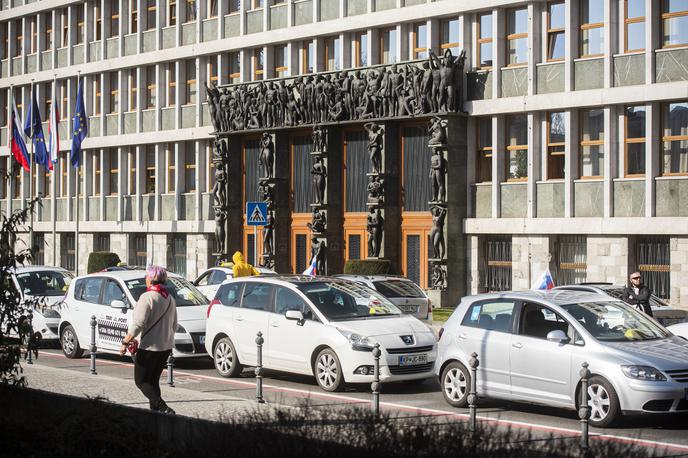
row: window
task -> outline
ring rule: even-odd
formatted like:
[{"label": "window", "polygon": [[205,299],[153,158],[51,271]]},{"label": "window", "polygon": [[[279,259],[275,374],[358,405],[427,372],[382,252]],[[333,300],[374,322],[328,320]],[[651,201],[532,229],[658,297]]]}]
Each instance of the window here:
[{"label": "window", "polygon": [[177,234],[179,235],[168,236],[168,241],[171,237],[170,246],[171,244],[171,250],[169,253],[168,265],[172,265],[172,271],[184,277],[186,276],[187,253],[186,246],[186,234]]},{"label": "window", "polygon": [[581,45],[581,57],[594,57],[603,55],[604,51],[604,2],[597,0],[582,0],[581,5],[580,32]]},{"label": "window", "polygon": [[[22,197],[22,187],[23,175],[21,167],[14,167],[13,172],[14,170],[13,177],[13,187],[12,198],[16,199]],[[66,160],[65,162],[65,171],[66,169]]]},{"label": "window", "polygon": [[549,332],[559,330],[565,333],[571,338],[574,332],[573,328],[561,316],[550,309],[539,304],[525,303],[520,316],[519,334],[525,336],[541,339],[546,339]]},{"label": "window", "polygon": [[229,61],[229,84],[235,84],[240,83],[241,79],[240,52],[229,53],[228,59]]},{"label": "window", "polygon": [[241,6],[241,0],[229,0],[229,14],[235,14],[240,12]]},{"label": "window", "polygon": [[256,310],[271,311],[272,300],[272,286],[267,284],[253,283],[246,283],[244,289],[241,307]]},{"label": "window", "polygon": [[196,161],[195,146],[193,142],[191,142],[186,144],[185,155],[184,170],[184,174],[185,188],[188,193],[196,191]]},{"label": "window", "polygon": [[312,311],[308,304],[296,293],[284,287],[277,287],[275,295],[275,313],[284,314],[290,310],[301,311],[305,319],[313,320],[317,320],[317,318]]},{"label": "window", "polygon": [[486,330],[511,333],[511,321],[515,304],[513,301],[495,301],[493,302],[481,302],[472,304],[465,316],[462,323],[463,326],[475,327]]},{"label": "window", "polygon": [[512,273],[512,242],[510,236],[504,237],[494,237],[487,239],[484,246],[487,271],[484,281],[483,289],[488,292],[503,291],[508,291],[512,289],[512,283],[511,279]]},{"label": "window", "polygon": [[624,0],[624,42],[623,44],[625,52],[632,52],[643,51],[645,48],[645,0]]},{"label": "window", "polygon": [[[325,38],[325,54],[324,59],[326,66],[326,71],[331,71],[340,70],[341,66],[340,45],[340,39],[338,35],[334,37],[329,37]],[[383,39],[381,35],[380,39],[382,44]]]},{"label": "window", "polygon": [[218,0],[207,0],[207,18],[212,18],[217,17],[218,13]]},{"label": "window", "polygon": [[508,66],[526,65],[528,61],[528,8],[522,8],[520,9],[513,9],[508,11],[507,60]]},{"label": "window", "polygon": [[228,283],[230,284],[222,285],[219,289],[216,296],[222,305],[232,307],[239,307],[241,299],[241,290],[244,283]]},{"label": "window", "polygon": [[196,13],[196,0],[185,0],[186,10],[185,9],[186,17],[186,22],[190,22],[195,21],[197,16]]},{"label": "window", "polygon": [[34,235],[34,246],[36,249],[33,261],[32,259],[32,264],[37,265],[45,265],[45,236],[43,233],[39,233],[35,232]]},{"label": "window", "polygon": [[[177,0],[168,0],[167,5],[167,26],[175,26],[177,22]],[[150,1],[155,2],[155,0],[148,0]]]},{"label": "window", "polygon": [[368,45],[368,32],[356,32],[354,44],[355,48],[354,52],[355,58],[354,67],[363,67],[368,65],[367,47]]},{"label": "window", "polygon": [[205,148],[205,157],[207,168],[206,192],[211,192],[215,184],[215,165],[213,162],[214,144],[213,140],[207,140]]},{"label": "window", "polygon": [[111,305],[115,301],[121,301],[128,305],[128,301],[122,289],[119,285],[116,280],[108,280],[105,286],[103,293],[103,298],[102,303],[105,305]]},{"label": "window", "polygon": [[264,65],[264,52],[263,48],[254,48],[252,57],[253,79],[255,80],[259,80],[263,79]]},{"label": "window", "polygon": [[276,45],[274,49],[274,63],[275,77],[284,77],[289,75],[288,60],[288,45]]},{"label": "window", "polygon": [[101,191],[101,160],[100,153],[97,151],[92,154],[93,185],[93,196],[99,196]]},{"label": "window", "polygon": [[667,299],[670,297],[670,270],[671,266],[670,257],[670,242],[669,237],[656,236],[654,237],[645,237],[639,238],[636,242],[636,253],[637,271],[641,272],[643,282],[658,298]]},{"label": "window", "polygon": [[116,1],[109,2],[110,6],[110,32],[109,37],[113,37],[119,35],[119,3],[120,2]]},{"label": "window", "polygon": [[492,29],[492,13],[482,14],[478,16],[478,25],[477,60],[479,68],[491,68],[493,63],[492,54],[493,49],[492,42],[492,38],[493,34]]},{"label": "window", "polygon": [[23,46],[24,42],[22,22],[21,20],[16,20],[13,28],[16,32],[15,41],[14,57],[20,57],[23,53]]},{"label": "window", "polygon": [[109,103],[109,113],[115,113],[119,111],[119,104],[118,106],[119,98],[119,93],[118,82],[119,84],[118,72],[110,72],[109,77],[110,92]]},{"label": "window", "polygon": [[62,30],[61,37],[61,47],[64,48],[69,45],[68,39],[69,41],[69,19],[68,12],[67,8],[63,8],[61,14],[58,14],[57,19],[62,21],[62,25],[61,30]]},{"label": "window", "polygon": [[[43,24],[45,24],[44,35],[44,50],[51,50],[53,46],[53,38],[52,19],[52,15],[45,14],[43,17]],[[7,53],[3,54],[7,56]]]},{"label": "window", "polygon": [[[61,248],[60,252],[61,256],[61,266],[70,271],[75,271],[75,233],[62,233],[60,239],[61,237]],[[98,285],[98,288],[92,287],[96,290],[96,294],[99,294],[100,288]],[[94,279],[97,281],[100,279]]]},{"label": "window", "polygon": [[263,8],[264,4],[264,0],[251,0],[252,9],[258,9]]},{"label": "window", "polygon": [[527,133],[527,117],[524,115],[512,115],[506,117],[506,132],[507,136],[506,141],[507,158],[506,163],[506,176],[508,181],[523,181],[527,179],[528,154]]},{"label": "window", "polygon": [[[49,120],[49,115],[52,103],[52,82],[47,82],[42,85],[43,90],[42,92],[44,96],[44,112]],[[1,111],[6,112],[6,110],[0,110]],[[3,122],[1,125],[5,125]],[[45,131],[44,134],[48,134]]]},{"label": "window", "polygon": [[[390,64],[398,61],[397,48],[397,28],[388,28],[380,31],[380,64]],[[338,67],[331,70],[338,70]],[[339,62],[338,57],[336,62]],[[335,50],[336,53],[339,50]]]},{"label": "window", "polygon": [[552,112],[548,114],[548,121],[547,154],[548,162],[547,169],[548,179],[563,179],[565,176],[565,157],[566,153],[565,146],[565,112]]},{"label": "window", "polygon": [[110,252],[110,234],[94,234],[94,251],[99,252]]},{"label": "window", "polygon": [[129,169],[128,184],[128,195],[135,195],[137,191],[137,163],[136,165],[137,157],[136,150],[134,149],[128,152],[128,164]]},{"label": "window", "polygon": [[195,104],[197,99],[196,68],[196,62],[193,58],[192,60],[186,60],[186,74],[185,97],[185,103],[188,105]]},{"label": "window", "polygon": [[166,189],[168,193],[174,193],[176,188],[176,181],[175,177],[176,171],[176,158],[174,144],[168,144],[167,147],[167,183]]},{"label": "window", "polygon": [[663,144],[662,153],[662,175],[683,174],[688,174],[688,102],[681,102],[679,103],[667,103],[662,105],[662,140]]},{"label": "window", "polygon": [[75,44],[82,44],[85,39],[85,29],[84,12],[83,5],[74,5],[72,6],[76,21],[77,27],[75,37]]},{"label": "window", "polygon": [[589,110],[581,110],[580,115],[580,163],[581,177],[600,177],[604,175],[604,109],[591,109]]},{"label": "window", "polygon": [[413,34],[412,43],[413,47],[412,52],[412,59],[424,59],[428,58],[427,31],[427,23],[421,22],[413,25]]},{"label": "window", "polygon": [[3,157],[0,160],[0,199],[5,199],[8,195],[8,190],[10,179],[11,170],[8,167],[8,162],[12,159]]},{"label": "window", "polygon": [[218,56],[208,56],[206,66],[207,80],[210,86],[218,84]]},{"label": "window", "polygon": [[667,48],[688,45],[688,2],[685,0],[662,0],[662,47]]},{"label": "window", "polygon": [[477,138],[478,153],[476,180],[478,182],[492,182],[492,157],[493,153],[492,140],[492,119],[488,117],[489,118],[477,118],[477,125],[478,129]]},{"label": "window", "polygon": [[93,80],[93,102],[94,106],[92,111],[94,116],[99,116],[101,113],[101,88],[100,75],[96,75]]},{"label": "window", "polygon": [[37,49],[37,29],[36,16],[28,18],[30,34],[29,54],[36,53]]},{"label": "window", "polygon": [[645,156],[646,106],[633,106],[625,108],[625,176],[641,176],[645,174]]},{"label": "window", "polygon": [[176,103],[176,66],[174,62],[169,62],[166,67],[166,72],[167,88],[166,99],[167,107],[173,107]]},{"label": "window", "polygon": [[135,266],[147,266],[147,238],[145,234],[135,234],[130,236],[130,241],[129,264]]},{"label": "window", "polygon": [[129,33],[132,34],[137,33],[138,27],[138,0],[129,0]]},{"label": "window", "polygon": [[441,53],[444,53],[444,49],[450,49],[454,56],[458,56],[460,51],[459,50],[459,20],[456,18],[452,19],[445,19],[440,22],[441,41],[440,46]]},{"label": "window", "polygon": [[145,158],[146,174],[145,185],[145,194],[151,194],[155,193],[156,169],[156,155],[155,146],[151,145],[146,145]]},{"label": "window", "polygon": [[102,39],[102,12],[100,6],[100,2],[96,2],[93,7],[94,23],[95,30],[94,31],[95,40],[98,41]]},{"label": "window", "polygon": [[61,178],[59,188],[59,197],[67,197],[67,180],[68,174],[71,168],[67,157],[61,157],[60,162]]},{"label": "window", "polygon": [[129,92],[129,111],[137,111],[138,93],[138,88],[137,67],[129,70],[128,80]]},{"label": "window", "polygon": [[[100,301],[101,290],[105,280],[105,278],[89,278],[78,280],[76,281],[75,290],[75,298],[80,301],[98,304]],[[65,234],[68,239],[70,235],[73,241],[74,238],[74,234]]]},{"label": "window", "polygon": [[556,244],[556,257],[555,284],[562,285],[570,285],[586,282],[587,260],[587,242],[585,236],[562,235],[558,237]]},{"label": "window", "polygon": [[562,61],[565,57],[565,4],[562,2],[558,3],[551,3],[548,5],[547,44],[547,61]]},{"label": "window", "polygon": [[156,92],[157,87],[156,82],[156,66],[150,66],[146,68],[146,89],[145,108],[150,109],[155,108],[156,103]]},{"label": "window", "polygon": [[[314,69],[313,67],[315,59],[314,52],[314,43],[311,39],[310,41],[304,41],[302,44],[302,74],[306,74],[313,73]],[[366,38],[367,41],[367,35]]]},{"label": "window", "polygon": [[118,193],[119,162],[118,159],[118,151],[115,149],[109,152],[109,172],[108,187],[110,195],[114,195]]}]

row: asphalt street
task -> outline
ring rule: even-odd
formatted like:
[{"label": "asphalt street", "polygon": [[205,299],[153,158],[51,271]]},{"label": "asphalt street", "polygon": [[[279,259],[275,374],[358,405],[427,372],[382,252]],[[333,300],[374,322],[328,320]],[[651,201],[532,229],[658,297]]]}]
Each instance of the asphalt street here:
[{"label": "asphalt street", "polygon": [[[657,449],[660,454],[675,456],[688,455],[688,415],[664,415],[626,417],[616,428],[602,430],[592,429],[594,440],[629,441]],[[562,437],[579,435],[580,424],[575,411],[523,404],[486,400],[481,400],[478,411],[479,419],[497,426],[508,427],[540,434],[544,433]],[[348,386],[345,391],[338,393],[328,393],[321,390],[313,378],[267,370],[264,382],[264,395],[267,403],[298,406],[307,401],[311,406],[353,405],[368,406],[372,398],[369,385]],[[381,407],[395,413],[407,415],[442,416],[451,421],[467,421],[469,410],[452,408],[444,400],[436,380],[427,380],[420,384],[395,383],[382,385]],[[218,375],[208,357],[200,360],[177,360],[174,375],[175,386],[211,397],[222,395],[238,399],[255,400],[255,380],[252,368],[246,369],[240,378],[227,379]],[[58,348],[41,350],[37,364],[41,366],[88,373],[89,357],[73,360],[66,359]],[[130,359],[111,355],[98,355],[98,374],[131,381],[133,390],[133,365]],[[201,412],[195,414],[201,417],[210,418]],[[166,375],[164,371],[161,382],[165,383]]]}]

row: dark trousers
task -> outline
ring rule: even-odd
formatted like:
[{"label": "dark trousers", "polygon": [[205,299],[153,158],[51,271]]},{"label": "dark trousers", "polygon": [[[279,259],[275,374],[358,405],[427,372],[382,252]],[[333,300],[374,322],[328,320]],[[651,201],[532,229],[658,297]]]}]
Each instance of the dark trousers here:
[{"label": "dark trousers", "polygon": [[165,366],[171,350],[161,351],[150,351],[142,349],[138,349],[135,358],[134,376],[136,385],[148,399],[150,404],[150,408],[157,411],[166,405],[162,399],[159,383],[160,377]]}]

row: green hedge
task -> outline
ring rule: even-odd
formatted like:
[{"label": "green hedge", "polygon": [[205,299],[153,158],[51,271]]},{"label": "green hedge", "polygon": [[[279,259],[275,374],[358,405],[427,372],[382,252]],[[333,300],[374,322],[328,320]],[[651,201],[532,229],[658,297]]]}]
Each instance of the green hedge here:
[{"label": "green hedge", "polygon": [[100,271],[108,267],[112,267],[118,265],[121,261],[119,257],[116,253],[106,252],[91,252],[88,259],[87,269],[87,273],[91,273]]},{"label": "green hedge", "polygon": [[367,259],[363,260],[347,260],[344,267],[344,274],[359,275],[379,275],[392,274],[392,264],[390,260],[382,259]]}]

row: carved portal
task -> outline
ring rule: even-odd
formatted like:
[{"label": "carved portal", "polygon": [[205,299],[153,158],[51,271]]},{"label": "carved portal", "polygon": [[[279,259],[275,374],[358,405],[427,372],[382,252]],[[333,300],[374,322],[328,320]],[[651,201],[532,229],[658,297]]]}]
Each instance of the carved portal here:
[{"label": "carved portal", "polygon": [[[446,120],[435,115],[430,121],[428,129],[430,139],[427,146],[432,149],[429,178],[431,182],[432,197],[429,206],[432,217],[432,226],[430,234],[430,239],[433,251],[433,257],[429,260],[431,265],[431,288],[441,290],[446,288],[446,250],[444,229],[448,210],[446,199],[447,160],[445,156],[447,151],[447,141]],[[439,100],[440,105],[445,104],[449,106],[453,103],[452,98],[456,95],[452,93]],[[447,76],[446,72],[441,72],[441,78]]]},{"label": "carved portal", "polygon": [[229,168],[229,155],[227,145],[225,141],[220,139],[215,139],[212,160],[214,167],[214,174],[215,182],[212,189],[213,201],[213,208],[216,227],[215,232],[215,237],[217,249],[216,255],[220,261],[228,259],[227,248],[227,241],[226,224],[228,216],[229,207],[227,197],[227,171]]},{"label": "carved portal", "polygon": [[[311,205],[312,211],[312,220],[307,225],[311,232],[311,254],[310,263],[315,262],[317,275],[325,275],[327,271],[327,187],[328,177],[327,170],[328,130],[326,126],[314,125],[312,133],[312,151],[313,163],[311,169],[312,181],[314,193],[314,201]],[[315,93],[312,100],[307,103],[312,103],[316,107],[320,107],[322,93]],[[309,116],[316,120],[321,114],[313,114]],[[318,80],[323,87],[324,92],[324,80]],[[308,78],[304,81],[308,82]]]}]

